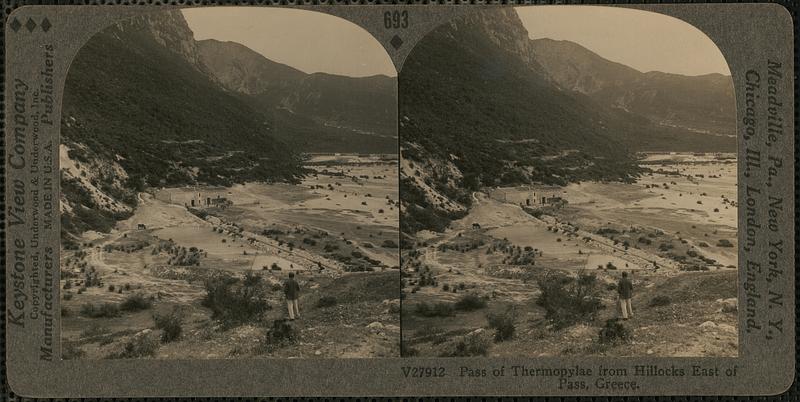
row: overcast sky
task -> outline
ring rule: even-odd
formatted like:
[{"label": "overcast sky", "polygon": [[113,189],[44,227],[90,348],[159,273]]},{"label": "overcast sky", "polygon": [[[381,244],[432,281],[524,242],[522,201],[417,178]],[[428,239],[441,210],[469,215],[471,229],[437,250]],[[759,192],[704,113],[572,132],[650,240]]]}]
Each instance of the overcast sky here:
[{"label": "overcast sky", "polygon": [[731,74],[720,51],[708,37],[693,26],[678,19],[660,14],[617,7],[585,6],[529,6],[515,8],[532,39],[548,38],[575,42],[609,60],[621,63],[643,72],[658,71],[688,75],[701,75],[711,73]]},{"label": "overcast sky", "polygon": [[322,72],[333,74],[360,77],[381,74],[396,77],[396,71],[386,51],[367,31],[348,21],[331,15],[304,10],[280,8],[240,7],[207,7],[203,8],[187,8],[182,11],[197,40],[214,39],[240,43],[274,61],[291,66],[307,73]]}]

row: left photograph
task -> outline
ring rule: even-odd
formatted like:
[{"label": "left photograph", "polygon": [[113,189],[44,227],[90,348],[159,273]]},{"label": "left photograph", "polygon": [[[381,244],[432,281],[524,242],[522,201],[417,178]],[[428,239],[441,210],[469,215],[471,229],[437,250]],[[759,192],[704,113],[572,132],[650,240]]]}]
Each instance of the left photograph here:
[{"label": "left photograph", "polygon": [[64,90],[59,154],[61,182],[61,317],[62,359],[350,358],[395,357],[400,355],[400,313],[397,73],[386,51],[367,31],[344,19],[312,11],[272,8],[215,7],[160,11],[121,21],[92,36],[71,63]]}]

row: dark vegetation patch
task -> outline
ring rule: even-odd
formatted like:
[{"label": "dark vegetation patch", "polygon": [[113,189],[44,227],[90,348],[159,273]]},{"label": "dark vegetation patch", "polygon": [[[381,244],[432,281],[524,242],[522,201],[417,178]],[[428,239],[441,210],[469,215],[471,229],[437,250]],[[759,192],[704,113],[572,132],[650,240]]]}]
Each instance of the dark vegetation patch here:
[{"label": "dark vegetation patch", "polygon": [[589,321],[594,318],[595,313],[601,308],[602,304],[598,296],[599,290],[596,275],[579,271],[576,278],[557,271],[552,271],[537,281],[541,292],[536,300],[536,304],[544,308],[547,319],[551,321],[556,329],[563,328],[582,321]]},{"label": "dark vegetation patch", "polygon": [[516,329],[515,322],[515,317],[516,313],[513,308],[509,308],[500,313],[491,313],[487,315],[487,320],[490,328],[495,329],[494,338],[495,342],[500,342],[509,340],[513,338]]},{"label": "dark vegetation patch", "polygon": [[464,336],[460,336],[450,341],[443,344],[439,357],[459,357],[482,356],[486,355],[491,345],[489,339],[481,334],[472,333]]},{"label": "dark vegetation patch", "polygon": [[316,304],[316,307],[320,308],[324,308],[333,306],[337,304],[337,300],[335,297],[331,296],[323,296],[318,299],[318,300]]},{"label": "dark vegetation patch", "polygon": [[484,308],[488,305],[486,299],[475,294],[466,294],[462,296],[454,303],[453,308],[457,310],[464,311],[472,311]]},{"label": "dark vegetation patch", "polygon": [[183,322],[183,315],[178,307],[169,312],[164,314],[154,314],[153,318],[156,329],[161,330],[161,343],[167,343],[180,339],[183,330],[182,326]]},{"label": "dark vegetation patch", "polygon": [[[339,235],[320,230],[299,227],[293,228],[273,226],[265,229],[259,229],[262,235],[266,236],[278,242],[279,246],[291,249],[298,248],[322,255],[329,259],[340,262],[347,272],[363,272],[389,268],[380,261],[372,258],[368,255],[354,242],[345,237],[346,230]],[[390,238],[384,238],[393,235],[387,231],[382,233],[377,240],[383,237],[382,246],[388,248],[396,248],[396,242]],[[315,269],[324,269],[322,265],[318,263]],[[366,248],[374,248],[373,244],[369,245],[373,247],[363,247]]]},{"label": "dark vegetation patch", "polygon": [[[407,177],[401,177],[400,182],[400,191],[402,195],[400,230],[404,233],[413,234],[420,230],[430,230],[442,233],[452,220],[456,220],[466,216],[466,211],[447,211],[430,204],[422,190],[415,184],[413,180]],[[401,248],[410,248],[406,238],[401,238]],[[470,197],[465,197],[465,205],[470,205]],[[466,190],[463,194],[467,195]]]},{"label": "dark vegetation patch", "polygon": [[399,298],[400,280],[400,276],[399,272],[395,270],[381,272],[375,272],[367,274],[354,273],[345,275],[335,279],[326,287],[326,293],[336,298],[337,303],[341,304],[367,302],[380,302],[396,294]]},{"label": "dark vegetation patch", "polygon": [[272,307],[266,302],[268,287],[261,276],[247,272],[242,278],[223,276],[206,281],[205,285],[206,293],[200,305],[209,308],[212,312],[212,318],[219,321],[224,325],[230,327],[256,320],[266,311]]},{"label": "dark vegetation patch", "polygon": [[147,297],[142,294],[136,293],[128,296],[124,301],[120,303],[119,308],[120,310],[128,312],[135,312],[152,308],[153,302],[152,298]]},{"label": "dark vegetation patch", "polygon": [[420,316],[425,317],[448,317],[454,315],[454,308],[452,303],[444,302],[438,302],[430,304],[426,302],[420,302],[415,305],[414,309],[414,313]]},{"label": "dark vegetation patch", "polygon": [[114,303],[104,303],[100,304],[86,303],[81,306],[80,311],[80,315],[90,318],[111,318],[116,317],[120,315],[120,309],[118,305]]},{"label": "dark vegetation patch", "polygon": [[279,348],[296,342],[299,336],[299,332],[295,326],[289,321],[285,319],[277,319],[272,321],[272,325],[266,328],[263,336],[255,349],[255,354],[268,354],[273,352]]},{"label": "dark vegetation patch", "polygon": [[599,331],[599,336],[598,341],[602,344],[609,344],[626,342],[632,338],[632,332],[622,322],[616,319],[608,319],[606,322],[604,327]]},{"label": "dark vegetation patch", "polygon": [[660,295],[652,298],[648,304],[651,307],[656,307],[669,305],[673,302],[672,301],[670,297],[665,295]]},{"label": "dark vegetation patch", "polygon": [[136,335],[124,344],[121,351],[111,353],[107,358],[114,359],[119,359],[142,358],[151,357],[155,356],[160,345],[158,339],[145,335]]}]

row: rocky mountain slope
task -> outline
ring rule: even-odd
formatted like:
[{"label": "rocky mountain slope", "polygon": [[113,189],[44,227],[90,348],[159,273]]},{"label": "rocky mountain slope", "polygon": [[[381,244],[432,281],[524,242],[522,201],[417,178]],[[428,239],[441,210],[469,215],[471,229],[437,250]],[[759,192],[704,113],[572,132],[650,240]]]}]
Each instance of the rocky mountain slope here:
[{"label": "rocky mountain slope", "polygon": [[255,95],[274,90],[286,90],[291,89],[292,85],[306,75],[299,70],[279,63],[274,62],[245,46],[235,42],[224,42],[211,39],[196,42],[203,65],[207,67],[210,73],[227,89],[249,95]]},{"label": "rocky mountain slope", "polygon": [[309,74],[270,60],[258,53],[240,44],[213,40],[204,40],[197,43],[202,62],[227,90],[245,95],[245,99],[256,109],[265,113],[276,124],[273,134],[285,141],[305,151],[368,152],[396,153],[397,126],[396,121],[396,79],[381,75],[357,78],[320,73]]},{"label": "rocky mountain slope", "polygon": [[544,68],[549,78],[563,89],[587,95],[597,102],[608,104],[645,117],[656,124],[683,128],[697,133],[727,137],[728,143],[722,144],[726,151],[735,148],[735,101],[731,76],[712,74],[697,76],[687,76],[654,71],[644,73],[624,65],[610,61],[573,42],[548,39],[530,41],[537,60]]}]

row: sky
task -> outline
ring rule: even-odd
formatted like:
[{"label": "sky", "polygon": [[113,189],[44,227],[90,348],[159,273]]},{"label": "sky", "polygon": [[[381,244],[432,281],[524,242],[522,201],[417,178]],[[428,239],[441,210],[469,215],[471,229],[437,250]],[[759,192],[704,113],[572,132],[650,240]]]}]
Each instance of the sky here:
[{"label": "sky", "polygon": [[331,15],[304,10],[281,8],[237,7],[208,7],[204,8],[187,8],[182,11],[196,40],[212,39],[237,42],[263,55],[273,61],[288,65],[307,73],[321,72],[354,77],[361,77],[381,74],[394,77],[397,73],[385,49],[364,29],[346,20]]},{"label": "sky", "polygon": [[730,74],[728,66],[718,48],[704,33],[682,20],[656,13],[615,7],[589,6],[531,6],[515,8],[528,32],[531,39],[548,38],[575,42],[609,60],[623,64],[643,72],[658,71],[686,75],[700,75],[712,73]]}]

